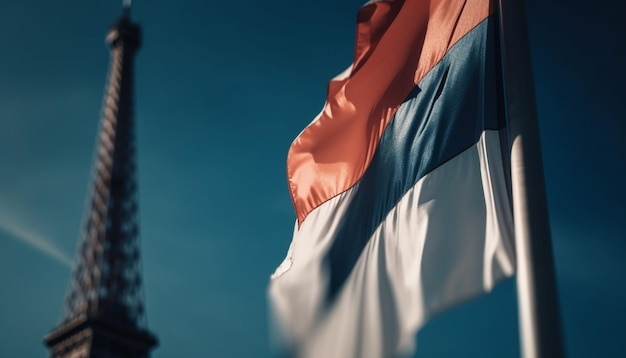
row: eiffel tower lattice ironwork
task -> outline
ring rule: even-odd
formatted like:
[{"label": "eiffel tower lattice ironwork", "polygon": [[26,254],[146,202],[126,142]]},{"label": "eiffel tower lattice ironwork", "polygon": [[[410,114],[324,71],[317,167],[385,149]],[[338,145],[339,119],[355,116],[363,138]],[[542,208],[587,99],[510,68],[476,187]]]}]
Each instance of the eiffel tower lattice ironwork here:
[{"label": "eiffel tower lattice ironwork", "polygon": [[106,39],[111,48],[111,59],[96,156],[92,191],[85,218],[82,241],[79,246],[66,300],[64,317],[61,323],[44,338],[49,349],[51,358],[148,358],[151,349],[157,345],[157,338],[147,330],[143,298],[139,255],[137,191],[135,153],[133,104],[133,64],[134,56],[140,45],[141,37],[140,27],[130,20],[130,2],[125,2],[123,15],[111,28]]}]

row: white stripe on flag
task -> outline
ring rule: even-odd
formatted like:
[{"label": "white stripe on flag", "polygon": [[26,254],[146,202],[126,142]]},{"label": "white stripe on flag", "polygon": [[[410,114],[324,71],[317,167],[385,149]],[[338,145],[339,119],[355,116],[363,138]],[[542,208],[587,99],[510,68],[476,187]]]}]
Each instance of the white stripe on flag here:
[{"label": "white stripe on flag", "polygon": [[283,329],[282,334],[297,357],[390,357],[411,352],[414,348],[414,335],[430,316],[452,305],[491,289],[496,282],[514,273],[512,219],[502,164],[499,131],[486,130],[477,143],[420,179],[388,214],[373,234],[336,298],[328,308],[326,299],[329,279],[324,264],[324,258],[332,243],[333,236],[352,198],[353,188],[328,201],[310,213],[294,235],[288,256],[274,274],[269,288],[274,314]]}]

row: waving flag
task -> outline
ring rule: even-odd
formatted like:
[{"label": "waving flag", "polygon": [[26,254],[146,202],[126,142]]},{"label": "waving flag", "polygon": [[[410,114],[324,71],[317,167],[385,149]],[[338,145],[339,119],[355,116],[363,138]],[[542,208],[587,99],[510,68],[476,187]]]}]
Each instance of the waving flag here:
[{"label": "waving flag", "polygon": [[271,307],[278,329],[293,357],[392,357],[412,352],[415,333],[433,314],[491,289],[497,281],[514,273],[513,229],[507,169],[508,161],[501,91],[498,29],[494,2],[489,0],[384,0],[367,2],[359,11],[355,57],[351,67],[329,83],[327,100],[322,111],[292,144],[287,159],[289,186],[297,217],[293,239],[286,258],[271,277],[269,292]]}]

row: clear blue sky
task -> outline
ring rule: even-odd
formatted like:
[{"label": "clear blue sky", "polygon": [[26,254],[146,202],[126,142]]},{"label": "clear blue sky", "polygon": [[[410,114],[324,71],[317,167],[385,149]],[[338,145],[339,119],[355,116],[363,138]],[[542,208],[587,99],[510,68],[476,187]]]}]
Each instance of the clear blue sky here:
[{"label": "clear blue sky", "polygon": [[[281,261],[291,239],[294,216],[286,186],[285,159],[290,142],[322,108],[327,81],[349,64],[353,50],[355,15],[362,0],[199,1],[136,1],[133,5],[133,17],[143,26],[144,44],[137,57],[137,114],[141,233],[148,325],[162,342],[153,357],[269,357],[265,291],[269,275]],[[80,1],[0,0],[0,271],[0,358],[45,357],[42,337],[58,323],[84,210],[109,54],[103,40],[109,26],[121,14],[121,0]],[[595,5],[581,0],[527,0],[549,203],[566,349],[571,357],[626,357],[626,219],[624,177],[626,169],[626,132],[624,4],[617,0]],[[418,334],[418,356],[509,357],[518,353],[517,316],[514,280],[508,280],[489,295],[437,317]]]}]

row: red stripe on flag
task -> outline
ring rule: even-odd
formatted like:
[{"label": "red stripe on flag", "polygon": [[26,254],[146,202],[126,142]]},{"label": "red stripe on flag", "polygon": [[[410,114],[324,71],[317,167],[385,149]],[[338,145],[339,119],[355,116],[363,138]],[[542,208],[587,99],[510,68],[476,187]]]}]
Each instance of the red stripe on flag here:
[{"label": "red stripe on flag", "polygon": [[489,3],[494,0],[469,0],[461,1],[439,0],[391,0],[368,4],[359,11],[355,57],[351,74],[348,78],[329,83],[327,101],[319,118],[308,126],[294,141],[288,153],[287,167],[290,190],[298,221],[302,222],[311,210],[355,185],[369,165],[385,128],[399,106],[414,87],[457,41],[492,13],[496,8]]}]

